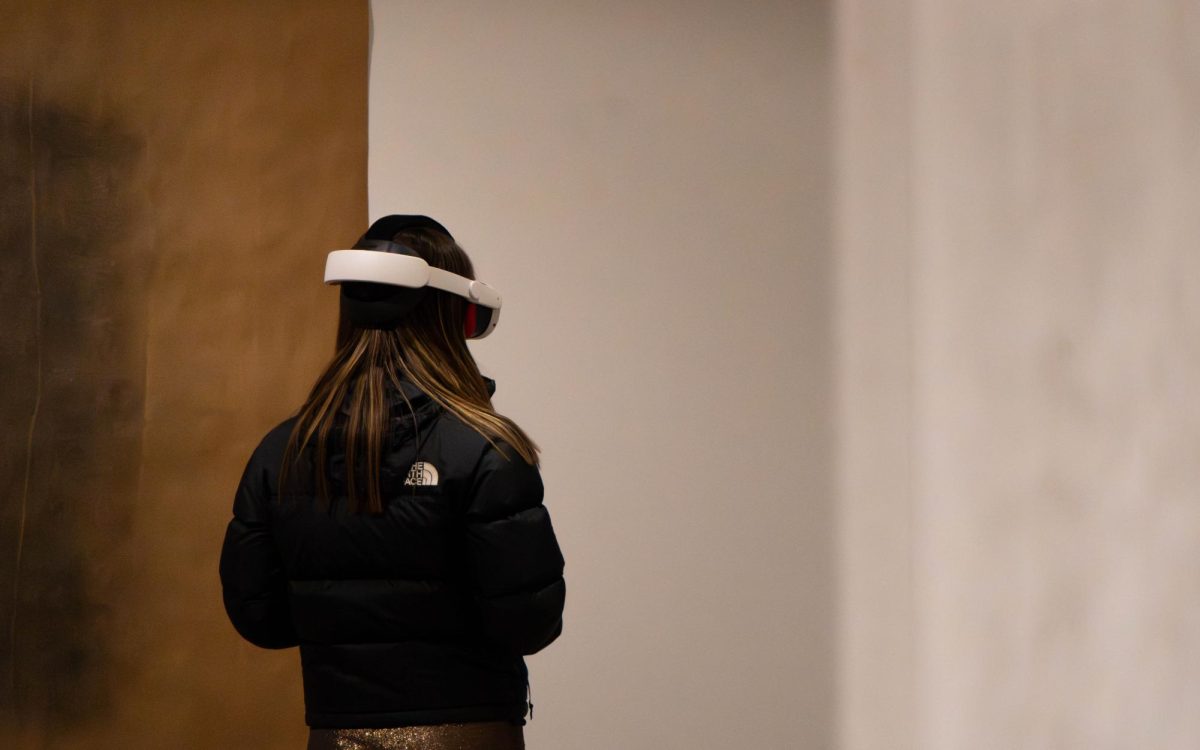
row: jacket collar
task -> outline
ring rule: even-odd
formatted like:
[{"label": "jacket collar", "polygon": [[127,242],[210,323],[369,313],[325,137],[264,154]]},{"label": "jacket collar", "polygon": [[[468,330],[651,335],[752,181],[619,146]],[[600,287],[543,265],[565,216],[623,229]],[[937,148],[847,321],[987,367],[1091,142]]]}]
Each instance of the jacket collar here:
[{"label": "jacket collar", "polygon": [[[400,384],[405,396],[411,400],[428,398],[428,396],[415,385],[407,380],[401,379]],[[495,394],[496,387],[495,380],[485,375],[481,375],[485,385],[489,397]],[[403,402],[402,395],[389,385],[389,399],[392,403]]]},{"label": "jacket collar", "polygon": [[[387,400],[390,405],[405,405],[405,397],[415,410],[419,410],[433,403],[429,396],[408,380],[402,379],[400,383],[400,391],[388,382],[387,389]],[[482,376],[489,396],[494,395],[496,387],[494,379],[486,376]],[[349,394],[343,401],[340,411],[344,414],[349,414]]]}]

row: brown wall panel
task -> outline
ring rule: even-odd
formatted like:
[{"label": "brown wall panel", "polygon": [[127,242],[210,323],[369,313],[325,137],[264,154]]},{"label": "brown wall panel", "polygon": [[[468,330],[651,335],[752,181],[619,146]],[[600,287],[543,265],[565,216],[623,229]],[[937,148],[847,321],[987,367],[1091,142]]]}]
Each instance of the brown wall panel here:
[{"label": "brown wall panel", "polygon": [[366,2],[13,2],[0,0],[0,431],[0,741],[3,748],[298,747],[305,736],[296,652],[263,652],[241,641],[224,618],[215,568],[239,472],[258,438],[297,405],[331,351],[336,325],[336,294],[319,284],[325,251],[356,237],[366,222],[366,109],[369,20]]}]

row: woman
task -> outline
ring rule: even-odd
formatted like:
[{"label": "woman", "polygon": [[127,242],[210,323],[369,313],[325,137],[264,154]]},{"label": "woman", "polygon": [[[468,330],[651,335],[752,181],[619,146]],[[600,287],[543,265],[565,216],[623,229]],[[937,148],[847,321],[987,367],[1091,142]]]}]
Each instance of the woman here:
[{"label": "woman", "polygon": [[526,710],[533,716],[524,656],[541,650],[561,634],[564,599],[563,560],[542,496],[536,445],[515,423],[492,409],[493,381],[481,375],[465,340],[490,333],[498,316],[499,294],[475,279],[470,260],[443,226],[424,216],[389,216],[374,223],[353,251],[334,251],[327,264],[326,281],[342,284],[342,314],[337,351],[296,414],[268,432],[250,458],[237,492],[220,562],[225,608],[236,630],[249,641],[264,648],[300,647],[309,748],[522,748]]}]

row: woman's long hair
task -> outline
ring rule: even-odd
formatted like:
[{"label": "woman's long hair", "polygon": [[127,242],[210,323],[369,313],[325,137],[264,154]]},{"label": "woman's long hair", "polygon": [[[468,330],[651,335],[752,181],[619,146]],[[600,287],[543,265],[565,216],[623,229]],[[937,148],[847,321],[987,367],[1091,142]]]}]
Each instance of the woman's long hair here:
[{"label": "woman's long hair", "polygon": [[[406,314],[394,330],[354,328],[343,311],[340,320],[336,352],[300,408],[283,456],[279,479],[280,497],[285,494],[287,475],[306,447],[316,442],[312,465],[317,494],[323,504],[328,504],[327,448],[331,433],[337,434],[340,409],[348,400],[349,416],[341,418],[345,460],[346,494],[352,512],[382,513],[383,505],[379,483],[382,454],[391,419],[387,389],[389,383],[402,394],[400,380],[408,380],[440,406],[483,435],[495,447],[500,439],[514,448],[527,463],[537,465],[538,447],[520,427],[494,410],[484,381],[463,334],[466,300],[442,291],[428,288],[418,305]],[[449,236],[432,229],[408,228],[395,235],[395,241],[408,246],[432,266],[474,279],[474,269],[466,253]],[[365,482],[365,503],[359,481]]]}]

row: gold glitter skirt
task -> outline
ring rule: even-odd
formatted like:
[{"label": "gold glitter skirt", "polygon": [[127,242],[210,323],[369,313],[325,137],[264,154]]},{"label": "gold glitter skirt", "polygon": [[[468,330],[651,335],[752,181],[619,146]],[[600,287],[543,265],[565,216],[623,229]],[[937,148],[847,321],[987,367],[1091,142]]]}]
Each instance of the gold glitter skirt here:
[{"label": "gold glitter skirt", "polygon": [[371,729],[360,728],[348,729],[310,729],[307,750],[524,750],[523,727],[519,725],[504,721],[492,721]]}]

